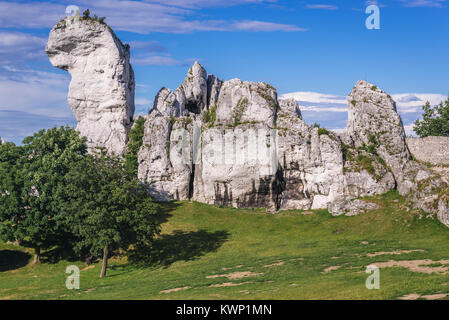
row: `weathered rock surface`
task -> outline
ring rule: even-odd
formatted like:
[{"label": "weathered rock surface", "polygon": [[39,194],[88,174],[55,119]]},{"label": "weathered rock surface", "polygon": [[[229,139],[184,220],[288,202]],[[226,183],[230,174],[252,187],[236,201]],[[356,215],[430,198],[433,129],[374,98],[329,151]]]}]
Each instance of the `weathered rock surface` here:
[{"label": "weathered rock surface", "polygon": [[127,137],[131,124],[134,111],[134,93],[135,83],[133,70],[129,62],[130,56],[129,46],[123,45],[110,28],[106,25],[92,19],[76,21],[69,17],[61,21],[51,30],[48,41],[46,51],[53,66],[68,71],[72,78],[69,89],[68,102],[78,122],[77,130],[88,139],[89,147],[105,147],[110,151],[122,155],[126,147]]},{"label": "weathered rock surface", "polygon": [[414,157],[416,159],[423,162],[430,163],[434,165],[449,165],[449,137],[440,137],[430,136],[432,137],[418,138],[407,138],[406,141],[410,151]]},{"label": "weathered rock surface", "polygon": [[447,208],[448,183],[447,179],[439,173],[412,159],[411,155],[406,142],[404,130],[400,116],[397,112],[395,103],[390,96],[375,86],[364,81],[359,81],[354,88],[349,97],[350,101],[349,105],[348,124],[345,140],[350,142],[353,146],[367,150],[378,157],[392,173],[399,193],[408,196],[416,207],[428,212],[436,213],[441,222],[449,227],[449,212]]},{"label": "weathered rock surface", "polygon": [[349,96],[348,113],[348,122],[347,131],[353,142],[353,145],[357,147],[366,146],[372,146],[380,157],[384,160],[394,176],[397,183],[398,191],[402,194],[407,194],[414,183],[405,173],[407,166],[411,157],[405,141],[405,133],[401,119],[396,109],[396,105],[392,98],[386,93],[375,86],[364,81],[359,81],[354,88]]},{"label": "weathered rock surface", "polygon": [[[301,112],[296,101],[278,99],[276,89],[265,83],[244,82],[238,79],[222,82],[212,75],[208,76],[203,67],[195,63],[181,86],[174,91],[164,88],[156,96],[154,108],[147,117],[143,145],[139,153],[139,179],[149,182],[153,194],[158,200],[189,199],[211,204],[239,207],[266,208],[273,211],[281,209],[312,209],[327,208],[335,215],[358,211],[351,200],[363,196],[381,194],[394,188],[396,184],[394,177],[380,157],[369,154],[354,143],[347,151],[337,135],[324,129],[308,126],[302,119]],[[369,160],[370,167],[359,163]]]}]

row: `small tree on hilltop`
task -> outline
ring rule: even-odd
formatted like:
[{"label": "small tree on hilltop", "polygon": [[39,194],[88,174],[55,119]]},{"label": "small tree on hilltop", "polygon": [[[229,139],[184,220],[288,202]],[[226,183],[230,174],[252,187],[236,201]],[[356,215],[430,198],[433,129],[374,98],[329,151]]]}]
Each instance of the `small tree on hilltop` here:
[{"label": "small tree on hilltop", "polygon": [[145,243],[152,240],[153,236],[160,231],[154,215],[158,212],[158,205],[152,202],[148,195],[146,187],[141,184],[133,174],[126,170],[123,160],[117,156],[109,155],[102,151],[95,155],[90,155],[76,165],[67,177],[66,184],[61,193],[71,195],[63,209],[66,224],[70,225],[73,233],[79,240],[75,243],[75,251],[80,252],[88,251],[93,255],[103,257],[100,279],[106,275],[109,255],[115,249],[127,249],[132,244]]},{"label": "small tree on hilltop", "polygon": [[429,102],[428,102],[422,107],[423,111],[422,120],[416,120],[414,124],[414,130],[418,136],[422,137],[433,136],[449,136],[449,96],[448,99],[435,106],[431,106]]},{"label": "small tree on hilltop", "polygon": [[85,19],[89,19],[90,17],[90,11],[91,10],[87,9],[83,12],[83,18]]}]

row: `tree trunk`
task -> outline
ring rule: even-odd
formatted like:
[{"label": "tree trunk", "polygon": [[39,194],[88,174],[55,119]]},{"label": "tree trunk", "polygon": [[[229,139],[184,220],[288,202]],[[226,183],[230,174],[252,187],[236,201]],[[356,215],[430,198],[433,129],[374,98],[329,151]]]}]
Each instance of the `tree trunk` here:
[{"label": "tree trunk", "polygon": [[101,271],[100,278],[102,278],[106,275],[108,260],[108,246],[105,246],[104,249],[103,256],[102,267]]},{"label": "tree trunk", "polygon": [[39,264],[40,262],[40,246],[39,248],[38,246],[34,248],[35,253],[34,256],[34,262],[32,263],[36,264]]}]

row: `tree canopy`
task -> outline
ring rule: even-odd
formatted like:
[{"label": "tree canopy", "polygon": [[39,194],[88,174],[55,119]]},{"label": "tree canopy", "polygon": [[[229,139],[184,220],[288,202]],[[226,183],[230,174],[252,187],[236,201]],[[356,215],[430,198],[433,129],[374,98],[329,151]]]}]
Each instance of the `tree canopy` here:
[{"label": "tree canopy", "polygon": [[[64,176],[76,162],[80,160],[87,152],[85,139],[79,137],[79,133],[68,127],[62,127],[46,130],[42,130],[32,136],[25,138],[21,147],[14,146],[10,144],[1,145],[2,158],[6,157],[7,161],[1,161],[2,179],[1,183],[2,195],[0,201],[1,219],[3,227],[2,237],[11,240],[23,240],[35,249],[35,263],[40,262],[40,250],[65,240],[63,226],[57,221],[60,213],[60,200],[54,196],[58,187],[63,182]],[[9,229],[5,233],[5,225]]]},{"label": "tree canopy", "polygon": [[74,247],[77,252],[88,252],[95,256],[103,256],[102,278],[106,272],[108,254],[115,249],[126,249],[132,244],[144,243],[153,237],[159,230],[154,217],[158,210],[158,205],[152,202],[145,186],[139,182],[132,172],[126,170],[123,159],[113,155],[109,155],[102,151],[96,154],[88,156],[74,166],[66,178],[62,193],[71,197],[65,203],[63,213],[66,224],[71,226],[72,231],[78,239]]},{"label": "tree canopy", "polygon": [[[71,249],[80,256],[91,255],[104,258],[101,277],[105,275],[109,255],[113,250],[120,249],[127,250],[130,245],[148,245],[159,230],[156,215],[160,207],[152,201],[148,194],[146,186],[137,180],[136,171],[127,169],[124,159],[101,150],[97,153],[88,152],[85,138],[80,138],[78,132],[68,127],[63,127],[40,131],[32,136],[24,139],[23,146],[17,146],[12,143],[0,143],[0,238],[6,241],[19,241],[35,250],[35,263],[39,263],[41,250],[55,246]],[[136,152],[138,145],[131,149]]]},{"label": "tree canopy", "polygon": [[416,120],[414,124],[414,130],[418,136],[422,137],[433,136],[449,136],[449,96],[448,99],[435,106],[431,106],[429,102],[428,102],[422,107],[423,111],[422,120]]}]

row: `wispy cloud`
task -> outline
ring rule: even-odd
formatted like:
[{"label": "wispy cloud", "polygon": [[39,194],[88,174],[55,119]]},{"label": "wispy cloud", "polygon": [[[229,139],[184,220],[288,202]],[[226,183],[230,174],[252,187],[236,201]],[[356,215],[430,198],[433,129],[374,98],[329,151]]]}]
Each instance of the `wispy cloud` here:
[{"label": "wispy cloud", "polygon": [[274,22],[254,21],[249,20],[247,21],[239,21],[232,23],[227,27],[229,31],[240,31],[261,32],[265,32],[282,31],[286,32],[301,31],[307,31],[307,29],[298,27],[293,25],[273,23]]},{"label": "wispy cloud", "polygon": [[338,10],[338,6],[325,4],[310,4],[306,5],[306,8],[310,9],[327,10]]},{"label": "wispy cloud", "polygon": [[246,20],[238,21],[210,19],[207,15],[199,14],[199,9],[206,7],[215,7],[251,4],[272,3],[277,1],[271,0],[245,0],[241,1],[233,0],[226,1],[222,0],[198,1],[189,0],[185,1],[178,0],[158,1],[153,0],[139,1],[117,0],[99,0],[94,2],[89,0],[61,0],[57,2],[36,2],[28,3],[0,1],[0,25],[5,28],[50,28],[59,20],[65,16],[65,9],[68,4],[78,5],[82,11],[87,8],[99,16],[106,16],[108,24],[117,30],[146,34],[153,32],[178,33],[189,33],[199,31],[245,31],[249,32],[270,31],[304,31],[305,29],[294,25],[277,23],[270,21]]},{"label": "wispy cloud", "polygon": [[0,106],[0,110],[10,110],[21,111],[41,115],[60,117],[69,117],[73,115],[67,103],[67,91],[70,80],[70,76],[66,74],[39,71],[28,69],[22,69],[10,66],[4,66],[0,68]]},{"label": "wispy cloud", "polygon": [[[345,128],[347,119],[348,103],[346,96],[342,96],[326,94],[314,92],[293,92],[281,96],[281,98],[292,98],[298,101],[304,120],[310,124],[312,124],[316,122],[325,127],[332,128],[333,131],[340,131]],[[396,103],[398,111],[402,118],[407,135],[413,135],[413,122],[422,115],[422,107],[428,100],[431,105],[436,105],[447,99],[447,96],[440,94],[418,93],[403,93],[399,94],[391,94]]]},{"label": "wispy cloud", "polygon": [[2,139],[19,144],[27,136],[29,136],[44,128],[49,128],[63,126],[67,125],[71,127],[76,127],[76,121],[74,117],[60,117],[49,115],[42,115],[30,113],[22,111],[10,110],[0,110],[0,135]]},{"label": "wispy cloud", "polygon": [[375,5],[379,7],[385,7],[387,6],[383,4],[376,0],[368,0],[366,1],[365,2],[365,6]]},{"label": "wispy cloud", "polygon": [[401,0],[404,6],[409,7],[438,7],[436,8],[442,7],[443,3],[447,2],[447,0]]},{"label": "wispy cloud", "polygon": [[153,65],[161,65],[168,66],[181,65],[184,63],[181,61],[168,56],[164,56],[152,55],[142,56],[142,55],[131,59],[131,63],[134,65],[138,66]]},{"label": "wispy cloud", "polygon": [[30,34],[13,31],[0,31],[0,63],[3,65],[11,64],[12,62],[16,63],[37,58],[41,58],[45,57],[45,51],[44,53],[45,45],[47,40]]}]

